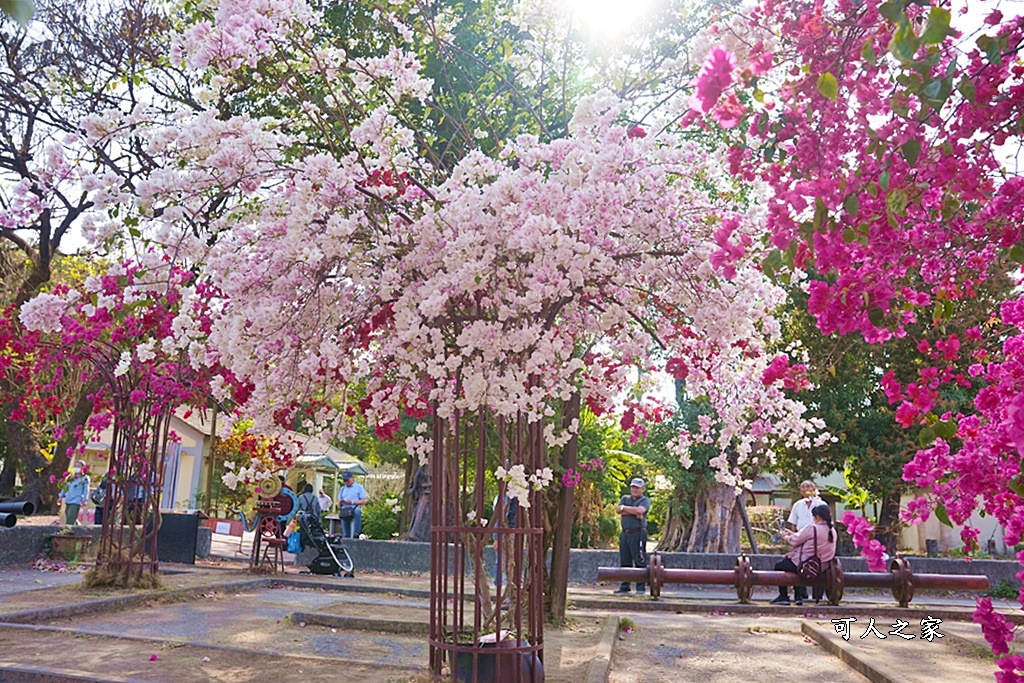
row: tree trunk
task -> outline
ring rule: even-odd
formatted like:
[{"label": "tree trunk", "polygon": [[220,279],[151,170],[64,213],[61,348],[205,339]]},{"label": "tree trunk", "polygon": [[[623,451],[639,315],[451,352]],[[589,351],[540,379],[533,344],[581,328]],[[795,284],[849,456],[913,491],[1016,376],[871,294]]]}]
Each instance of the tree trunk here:
[{"label": "tree trunk", "polygon": [[404,462],[404,481],[402,493],[403,504],[403,508],[399,516],[398,527],[398,532],[404,539],[411,527],[414,512],[413,481],[418,465],[418,458],[413,456],[407,455]]},{"label": "tree trunk", "polygon": [[0,471],[0,498],[10,498],[14,496],[17,471],[17,463],[13,457],[8,454],[4,461],[4,466],[2,471]]},{"label": "tree trunk", "polygon": [[59,508],[58,485],[49,481],[51,476],[58,478],[68,469],[69,459],[68,451],[77,445],[76,433],[79,427],[84,425],[93,412],[93,401],[87,397],[98,390],[95,382],[82,386],[74,406],[66,421],[61,424],[66,434],[58,443],[50,460],[42,454],[41,444],[43,436],[39,429],[29,423],[9,420],[11,404],[5,406],[3,416],[7,438],[8,456],[11,460],[22,464],[23,491],[18,499],[31,501],[36,504],[37,514],[55,514]]},{"label": "tree trunk", "polygon": [[49,482],[48,462],[40,450],[40,433],[24,422],[7,419],[6,426],[10,451],[24,464],[24,487],[19,499],[34,502],[37,512],[51,513],[55,510],[57,503],[57,486]]},{"label": "tree trunk", "polygon": [[732,486],[715,483],[699,492],[696,499],[693,526],[687,547],[687,552],[730,553],[740,553],[741,518],[736,508],[738,501]]},{"label": "tree trunk", "polygon": [[4,422],[0,421],[0,453],[3,459],[3,467],[0,471],[0,498],[10,498],[14,496],[15,488],[15,484],[19,462],[8,447],[5,427]]},{"label": "tree trunk", "polygon": [[682,489],[677,486],[669,501],[667,513],[658,544],[656,549],[661,552],[685,551],[691,531],[692,513],[689,509],[683,495]]},{"label": "tree trunk", "polygon": [[[569,571],[569,561],[574,513],[575,486],[563,486],[557,498],[552,548],[551,573],[549,579],[549,596],[550,602],[548,618],[553,623],[559,624],[564,622],[567,597],[567,590]],[[574,435],[562,450],[561,465],[564,471],[575,470],[578,459],[578,438]],[[574,420],[579,422],[581,399],[577,391],[563,407],[563,428],[568,428]]]},{"label": "tree trunk", "polygon": [[876,525],[878,532],[876,536],[880,543],[885,546],[890,555],[894,556],[898,548],[898,530],[901,526],[899,521],[900,499],[900,493],[896,491],[884,496]]}]

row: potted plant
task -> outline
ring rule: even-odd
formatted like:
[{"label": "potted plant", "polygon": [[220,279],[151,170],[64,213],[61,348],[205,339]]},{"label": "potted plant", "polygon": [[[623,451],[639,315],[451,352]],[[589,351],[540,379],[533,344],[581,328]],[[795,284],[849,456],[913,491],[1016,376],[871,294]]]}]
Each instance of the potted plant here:
[{"label": "potted plant", "polygon": [[[478,644],[486,649],[494,649],[494,652],[484,652],[477,654],[477,674],[475,680],[479,683],[514,683],[544,680],[543,665],[536,653],[514,651],[502,653],[498,650],[516,648],[520,645],[530,647],[529,640],[518,643],[510,631],[502,629],[500,636],[494,633],[481,636]],[[473,680],[473,652],[460,652],[457,656],[457,668],[456,677],[459,682],[468,683]],[[516,656],[521,658],[517,672]]]},{"label": "potted plant", "polygon": [[79,562],[87,555],[92,543],[92,536],[77,530],[69,525],[51,536],[51,558],[55,560],[62,560],[70,562]]}]

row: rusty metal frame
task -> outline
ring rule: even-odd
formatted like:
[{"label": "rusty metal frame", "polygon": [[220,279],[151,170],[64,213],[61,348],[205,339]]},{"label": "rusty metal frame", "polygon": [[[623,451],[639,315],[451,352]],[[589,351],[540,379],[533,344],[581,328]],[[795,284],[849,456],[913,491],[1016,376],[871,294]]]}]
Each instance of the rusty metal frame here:
[{"label": "rusty metal frame", "polygon": [[[448,673],[452,681],[543,681],[543,533],[541,491],[531,491],[529,508],[520,506],[511,527],[508,523],[505,504],[506,484],[500,482],[496,510],[485,525],[480,518],[486,508],[485,475],[491,461],[508,468],[522,463],[529,474],[544,467],[547,455],[541,422],[528,422],[523,415],[512,421],[483,411],[469,414],[457,413],[448,419],[437,417],[433,420],[431,467],[431,578],[429,656],[430,671],[437,677]],[[484,549],[494,537],[497,563],[507,570],[507,579],[498,571],[495,595],[484,562]]]},{"label": "rusty metal frame", "polygon": [[132,586],[156,580],[159,569],[157,537],[160,526],[160,502],[173,406],[168,402],[147,400],[132,402],[130,393],[141,388],[139,380],[132,371],[118,377],[113,370],[119,359],[120,351],[111,344],[98,343],[82,352],[82,359],[92,364],[104,381],[112,405],[113,423],[103,520],[99,541],[93,580],[102,584]]}]

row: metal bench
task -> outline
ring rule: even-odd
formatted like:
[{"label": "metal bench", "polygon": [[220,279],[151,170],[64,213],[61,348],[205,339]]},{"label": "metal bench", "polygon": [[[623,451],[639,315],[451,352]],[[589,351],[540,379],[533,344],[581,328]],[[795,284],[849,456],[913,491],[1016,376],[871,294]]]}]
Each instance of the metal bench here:
[{"label": "metal bench", "polygon": [[649,584],[651,599],[659,599],[662,587],[667,584],[734,585],[740,603],[750,603],[753,586],[806,586],[823,585],[829,604],[839,605],[846,587],[890,589],[899,606],[907,607],[913,598],[915,589],[944,589],[985,590],[989,588],[989,579],[984,575],[914,574],[908,561],[899,556],[890,561],[889,572],[844,572],[838,557],[825,564],[821,575],[815,583],[808,583],[792,572],[754,570],[747,555],[740,554],[733,570],[676,569],[663,567],[659,552],[651,553],[648,568],[622,568],[598,567],[598,581],[640,582]]}]

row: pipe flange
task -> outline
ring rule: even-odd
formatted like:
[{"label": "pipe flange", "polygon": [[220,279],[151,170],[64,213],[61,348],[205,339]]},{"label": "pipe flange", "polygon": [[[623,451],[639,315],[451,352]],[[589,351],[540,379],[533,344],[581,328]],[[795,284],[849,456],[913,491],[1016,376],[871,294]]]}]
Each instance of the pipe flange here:
[{"label": "pipe flange", "polygon": [[741,604],[747,604],[751,602],[753,583],[753,570],[748,556],[742,554],[737,557],[735,568],[735,585],[737,592],[738,599]]},{"label": "pipe flange", "polygon": [[648,572],[650,595],[653,600],[659,600],[661,589],[664,584],[664,578],[663,567],[661,562],[660,553],[656,552],[651,554],[648,565]]},{"label": "pipe flange", "polygon": [[834,606],[839,604],[843,597],[845,586],[845,579],[842,565],[838,558],[834,558],[831,562],[827,573],[825,589],[829,604]]},{"label": "pipe flange", "polygon": [[891,561],[889,569],[893,577],[892,593],[900,607],[908,607],[910,602],[913,598],[914,592],[913,577],[912,570],[908,561],[900,555],[899,555]]}]

